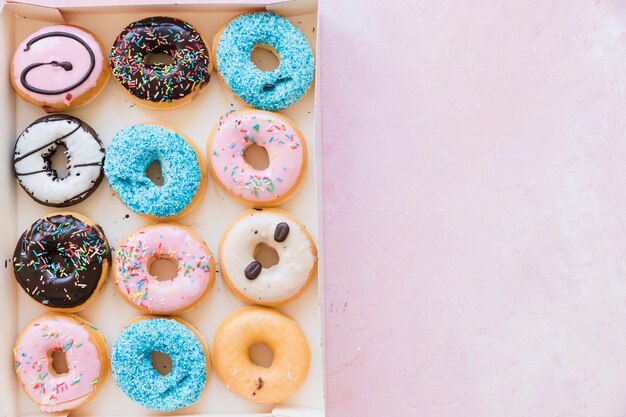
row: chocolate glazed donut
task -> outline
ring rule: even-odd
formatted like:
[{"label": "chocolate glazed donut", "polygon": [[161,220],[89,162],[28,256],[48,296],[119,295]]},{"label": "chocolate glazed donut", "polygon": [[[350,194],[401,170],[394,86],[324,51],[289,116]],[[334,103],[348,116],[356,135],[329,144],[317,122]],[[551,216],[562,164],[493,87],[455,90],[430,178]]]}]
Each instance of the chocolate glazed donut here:
[{"label": "chocolate glazed donut", "polygon": [[59,213],[37,220],[20,238],[16,247],[13,260],[16,279],[22,288],[36,301],[50,308],[76,311],[82,309],[105,281],[111,257],[109,246],[101,228],[84,217],[73,213]]},{"label": "chocolate glazed donut", "polygon": [[[175,101],[195,92],[209,82],[211,67],[209,50],[198,32],[189,24],[182,20],[170,17],[157,16],[144,19],[130,24],[119,34],[109,55],[109,59],[113,75],[126,90],[138,99],[155,103]],[[147,64],[146,59],[153,54],[166,54],[172,58],[173,64]]]}]

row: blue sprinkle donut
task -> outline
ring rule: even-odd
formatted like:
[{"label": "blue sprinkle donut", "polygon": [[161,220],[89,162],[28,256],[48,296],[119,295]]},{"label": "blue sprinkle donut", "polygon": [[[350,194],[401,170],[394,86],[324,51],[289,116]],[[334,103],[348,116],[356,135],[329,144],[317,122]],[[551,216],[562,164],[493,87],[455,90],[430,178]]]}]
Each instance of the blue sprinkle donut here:
[{"label": "blue sprinkle donut", "polygon": [[[141,318],[133,320],[121,331],[112,347],[111,356],[111,370],[117,384],[127,396],[147,409],[170,412],[189,405],[197,401],[205,387],[210,371],[210,361],[208,351],[205,343],[191,326],[179,319],[167,318]],[[171,373],[163,376],[153,367],[151,353],[156,351],[169,355],[172,361]]]},{"label": "blue sprinkle donut", "polygon": [[[206,167],[197,149],[178,132],[159,124],[138,124],[122,130],[117,133],[107,151],[107,157],[105,161],[104,171],[112,188],[122,202],[134,212],[158,220],[175,218],[184,215],[200,197],[206,178]],[[146,170],[155,160],[160,164],[163,177],[163,185],[159,186],[146,176]]]},{"label": "blue sprinkle donut", "polygon": [[[213,44],[217,68],[222,79],[237,97],[251,106],[261,109],[274,111],[286,108],[298,101],[309,89],[313,81],[315,66],[313,54],[304,34],[285,18],[270,12],[259,12],[240,15],[229,22],[216,34]],[[267,49],[274,53],[280,60],[279,66],[273,71],[265,72],[257,68],[251,60],[251,52],[257,46]]]}]

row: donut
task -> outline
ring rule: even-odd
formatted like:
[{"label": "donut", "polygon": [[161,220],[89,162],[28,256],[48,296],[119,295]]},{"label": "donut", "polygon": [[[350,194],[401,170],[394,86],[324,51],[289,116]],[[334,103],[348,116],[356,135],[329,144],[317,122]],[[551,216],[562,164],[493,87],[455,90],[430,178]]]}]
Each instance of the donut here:
[{"label": "donut", "polygon": [[[109,361],[104,337],[93,325],[77,316],[48,313],[32,321],[25,327],[17,338],[14,350],[14,359],[15,369],[19,382],[27,396],[45,412],[58,412],[76,409],[91,400],[101,388],[109,373]],[[56,352],[65,354],[68,372],[60,374],[56,372],[52,365],[52,355]]]},{"label": "donut", "polygon": [[[223,190],[245,204],[255,207],[265,207],[279,205],[291,198],[299,187],[306,171],[307,157],[307,146],[303,135],[293,122],[283,115],[249,108],[235,111],[222,116],[210,134],[207,146],[207,154],[210,160],[209,168],[213,177]],[[269,164],[265,169],[256,169],[245,161],[244,154],[251,145],[261,146],[267,152]]]},{"label": "donut", "polygon": [[85,216],[71,212],[50,214],[34,222],[21,236],[14,251],[13,262],[15,276],[18,283],[31,298],[49,309],[68,313],[82,310],[93,301],[106,281],[111,256],[108,242],[100,226]]},{"label": "donut", "polygon": [[[111,187],[123,203],[134,212],[155,220],[175,219],[188,213],[200,198],[206,184],[206,168],[202,157],[198,150],[183,134],[171,127],[157,123],[145,123],[131,126],[118,132],[108,148],[104,169]],[[159,187],[146,176],[146,170],[155,160],[160,164],[164,183]]]},{"label": "donut", "polygon": [[[215,64],[221,79],[236,97],[253,107],[265,110],[278,110],[286,108],[298,101],[308,92],[314,79],[315,65],[314,57],[308,42],[302,32],[286,19],[271,12],[246,13],[237,16],[220,29],[215,36],[213,46],[215,57]],[[269,50],[280,60],[279,66],[272,71],[265,72],[257,68],[251,60],[251,53],[257,46]]]},{"label": "donut", "polygon": [[[173,223],[162,223],[142,228],[128,235],[121,240],[113,256],[113,269],[116,288],[126,301],[143,312],[158,314],[178,314],[193,309],[209,291],[214,283],[215,273],[215,263],[212,253],[204,241],[189,228]],[[152,262],[159,258],[171,259],[177,263],[177,276],[170,280],[160,281],[150,274],[149,269]]]},{"label": "donut", "polygon": [[[36,120],[22,132],[15,143],[13,159],[14,174],[20,185],[31,198],[41,204],[54,207],[66,207],[80,203],[93,193],[102,181],[104,174],[103,168],[105,155],[104,146],[91,126],[77,118],[65,115],[49,115]],[[51,165],[52,156],[59,150],[59,146],[65,147],[68,174],[62,179]]]},{"label": "donut", "polygon": [[[212,351],[213,366],[219,379],[230,391],[247,400],[259,403],[270,404],[282,402],[296,392],[305,381],[310,364],[310,349],[303,331],[294,320],[274,309],[260,306],[248,306],[231,313],[219,326],[213,338]],[[268,368],[254,364],[249,356],[249,348],[258,343],[264,344],[270,348],[273,353],[273,361]]]},{"label": "donut", "polygon": [[[317,271],[317,248],[311,236],[303,225],[292,215],[282,210],[273,209],[252,209],[243,213],[233,221],[222,236],[219,247],[219,255],[222,279],[235,296],[244,302],[272,306],[284,305],[298,297],[311,282]],[[265,269],[260,262],[255,259],[258,244],[264,244],[271,247],[277,252],[279,260],[277,264]]]},{"label": "donut", "polygon": [[[197,401],[204,389],[210,377],[210,356],[205,341],[196,329],[188,323],[178,318],[157,318],[153,316],[142,316],[128,322],[114,342],[111,353],[111,366],[113,375],[118,386],[129,398],[149,410],[169,412],[188,406]],[[153,366],[151,359],[151,352],[158,352],[168,355],[172,362],[171,372],[162,376]]]},{"label": "donut", "polygon": [[109,70],[105,62],[106,57],[101,42],[89,31],[81,27],[66,25],[54,25],[45,27],[33,33],[20,43],[13,56],[11,66],[11,82],[17,94],[25,100],[43,108],[48,112],[67,110],[87,104],[103,90],[108,80]]},{"label": "donut", "polygon": [[[151,109],[168,109],[181,106],[191,101],[208,84],[212,67],[209,49],[199,33],[188,23],[182,20],[170,17],[157,16],[143,19],[130,24],[117,36],[109,55],[109,62],[114,76],[122,87],[127,91],[134,102]],[[148,64],[147,59],[154,54],[166,54],[172,58],[173,64]]]}]

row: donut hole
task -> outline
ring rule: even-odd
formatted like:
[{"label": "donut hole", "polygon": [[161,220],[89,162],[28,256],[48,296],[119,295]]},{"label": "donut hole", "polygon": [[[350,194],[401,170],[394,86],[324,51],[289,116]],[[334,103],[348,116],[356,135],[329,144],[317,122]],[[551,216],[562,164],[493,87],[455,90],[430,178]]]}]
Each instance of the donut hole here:
[{"label": "donut hole", "polygon": [[280,61],[279,57],[275,50],[271,46],[259,44],[254,47],[250,53],[250,59],[253,64],[260,70],[264,72],[269,72],[273,71],[279,67]]},{"label": "donut hole", "polygon": [[151,262],[148,268],[148,272],[159,281],[166,281],[174,279],[177,275],[178,265],[177,261],[171,257],[164,256],[162,257],[158,257]]},{"label": "donut hole", "polygon": [[61,277],[66,276],[73,272],[73,266],[62,254],[58,253],[53,253],[50,259],[53,269],[58,272],[56,273]]},{"label": "donut hole", "polygon": [[55,178],[60,179],[64,179],[69,175],[67,150],[66,145],[60,144],[47,156],[50,168],[54,173]]},{"label": "donut hole", "polygon": [[270,347],[263,343],[257,343],[249,347],[248,351],[248,355],[251,362],[258,366],[265,368],[269,368],[272,364],[274,359],[274,354]]},{"label": "donut hole", "polygon": [[255,260],[262,264],[262,268],[270,268],[278,263],[280,258],[277,252],[274,248],[269,245],[265,243],[261,242],[256,245],[253,256]]},{"label": "donut hole", "polygon": [[146,177],[150,179],[156,186],[160,187],[164,185],[164,181],[160,162],[158,160],[154,160],[148,167],[145,172]]},{"label": "donut hole", "polygon": [[265,170],[269,165],[269,156],[267,150],[263,147],[256,144],[252,144],[246,148],[244,152],[243,157],[247,164],[248,164],[257,170]]},{"label": "donut hole", "polygon": [[50,367],[53,372],[57,375],[62,375],[68,373],[69,369],[67,358],[65,353],[61,349],[50,352]]},{"label": "donut hole", "polygon": [[150,66],[163,66],[174,65],[175,61],[172,56],[166,53],[162,52],[156,52],[145,55],[143,61],[145,65]]},{"label": "donut hole", "polygon": [[169,374],[172,370],[173,364],[171,356],[165,353],[157,351],[152,351],[150,354],[152,366],[161,376],[165,376]]}]

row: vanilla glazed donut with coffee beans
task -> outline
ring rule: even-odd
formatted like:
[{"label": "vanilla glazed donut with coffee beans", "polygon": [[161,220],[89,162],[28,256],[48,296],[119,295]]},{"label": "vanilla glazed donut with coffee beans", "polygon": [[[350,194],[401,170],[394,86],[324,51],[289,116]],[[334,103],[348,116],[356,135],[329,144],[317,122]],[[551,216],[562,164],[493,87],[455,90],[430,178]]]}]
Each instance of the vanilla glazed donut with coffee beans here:
[{"label": "vanilla glazed donut with coffee beans", "polygon": [[[219,256],[223,281],[236,297],[245,302],[270,306],[279,306],[291,302],[303,292],[315,277],[317,270],[317,248],[311,236],[302,223],[288,212],[274,208],[252,209],[243,213],[235,219],[223,234],[219,247]],[[266,269],[255,257],[259,249],[259,245],[266,245],[275,250],[279,259],[277,264]]]}]

